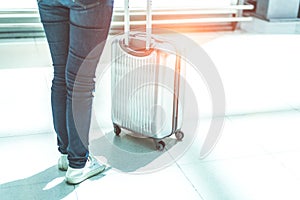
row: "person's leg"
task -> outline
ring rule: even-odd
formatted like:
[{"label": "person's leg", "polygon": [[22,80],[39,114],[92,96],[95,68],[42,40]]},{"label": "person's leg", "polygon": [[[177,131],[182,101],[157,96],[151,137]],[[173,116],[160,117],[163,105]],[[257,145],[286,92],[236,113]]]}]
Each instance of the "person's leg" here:
[{"label": "person's leg", "polygon": [[68,138],[66,123],[66,89],[65,72],[68,55],[69,43],[69,9],[61,6],[56,0],[40,0],[38,4],[41,21],[43,24],[50,50],[54,69],[54,77],[52,81],[51,94],[51,100],[54,128],[57,134],[57,139],[58,147],[59,151],[63,154],[67,154]]},{"label": "person's leg", "polygon": [[70,41],[67,65],[66,66],[67,102],[67,125],[69,140],[68,152],[69,156],[69,166],[75,169],[79,169],[84,167],[89,154],[88,147],[89,133],[91,118],[93,96],[93,92],[95,87],[95,80],[94,82],[96,68],[107,38],[111,21],[113,1],[111,0],[92,0],[86,1],[89,5],[82,3],[75,2],[70,9]]}]

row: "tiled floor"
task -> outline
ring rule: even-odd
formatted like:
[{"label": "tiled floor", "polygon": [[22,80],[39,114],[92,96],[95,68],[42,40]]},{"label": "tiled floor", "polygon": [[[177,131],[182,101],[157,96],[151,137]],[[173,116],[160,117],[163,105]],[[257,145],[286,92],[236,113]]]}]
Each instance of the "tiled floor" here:
[{"label": "tiled floor", "polygon": [[[105,172],[76,186],[67,185],[64,181],[64,172],[59,171],[56,165],[58,156],[55,135],[52,129],[50,99],[51,70],[46,43],[43,39],[35,40],[1,41],[0,46],[1,57],[0,78],[0,157],[2,161],[0,167],[0,200],[21,199],[155,199],[249,200],[282,199],[300,199],[300,132],[299,57],[300,36],[298,31],[281,34],[276,34],[277,29],[284,30],[287,24],[277,24],[276,28],[269,27],[266,22],[260,21],[251,27],[251,23],[241,31],[221,33],[191,33],[186,35],[202,46],[212,60],[222,79],[226,97],[226,115],[221,135],[216,145],[208,156],[204,158],[200,157],[204,141],[210,138],[209,126],[211,122],[211,104],[205,83],[200,76],[187,76],[197,97],[199,109],[199,119],[190,119],[184,123],[185,139],[177,144],[172,137],[167,142],[167,150],[160,152],[154,151],[152,141],[145,139],[137,139],[122,134],[120,138],[114,137],[109,117],[100,119],[104,124],[104,135],[97,135],[98,128],[94,128],[95,133],[91,139],[91,150],[101,162],[105,162],[109,166]],[[101,100],[103,113],[109,112],[109,98]],[[254,31],[259,26],[263,26],[265,32]],[[103,93],[109,94],[108,90],[100,87]],[[109,80],[104,76],[103,81]],[[194,132],[190,131],[194,125]]]}]

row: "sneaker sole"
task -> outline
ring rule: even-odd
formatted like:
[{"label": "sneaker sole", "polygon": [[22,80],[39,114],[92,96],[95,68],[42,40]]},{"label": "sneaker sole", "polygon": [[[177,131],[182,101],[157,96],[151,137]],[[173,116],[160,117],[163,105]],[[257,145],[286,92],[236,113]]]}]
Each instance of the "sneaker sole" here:
[{"label": "sneaker sole", "polygon": [[80,183],[86,180],[87,179],[97,175],[104,171],[106,167],[103,166],[103,168],[96,169],[92,171],[91,171],[84,176],[82,177],[74,178],[70,178],[66,177],[65,180],[68,184],[72,184],[72,185]]}]

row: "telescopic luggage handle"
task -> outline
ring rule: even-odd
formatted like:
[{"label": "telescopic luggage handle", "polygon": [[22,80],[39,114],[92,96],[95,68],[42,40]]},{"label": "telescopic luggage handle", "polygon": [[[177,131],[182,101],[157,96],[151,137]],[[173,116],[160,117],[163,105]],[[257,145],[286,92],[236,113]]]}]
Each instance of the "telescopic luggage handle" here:
[{"label": "telescopic luggage handle", "polygon": [[[151,9],[152,5],[152,0],[147,0],[147,5],[146,22],[146,50],[149,50],[150,48],[151,38],[152,30],[151,32],[152,24],[152,16]],[[129,44],[129,39],[130,23],[129,6],[129,0],[124,0],[124,6],[125,10],[124,15],[124,23],[125,41],[125,45],[128,46]]]}]

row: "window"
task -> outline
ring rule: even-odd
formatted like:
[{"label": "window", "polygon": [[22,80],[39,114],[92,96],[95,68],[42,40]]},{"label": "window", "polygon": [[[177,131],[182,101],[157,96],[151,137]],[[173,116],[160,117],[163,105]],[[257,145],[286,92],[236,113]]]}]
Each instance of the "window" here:
[{"label": "window", "polygon": [[[189,7],[194,6],[192,7],[203,6],[205,7],[210,6],[227,6],[231,4],[236,4],[237,0],[183,0],[185,1],[179,0],[152,0],[153,7],[155,8],[166,7],[170,8],[171,7]],[[37,0],[0,0],[0,9],[28,9],[37,8]],[[146,1],[138,0],[130,0],[130,5],[133,7],[143,7]],[[115,0],[115,6],[118,7],[123,7],[124,3],[124,0]]]},{"label": "window", "polygon": [[[0,0],[0,38],[11,37],[37,37],[44,36],[43,28],[40,22],[39,15],[37,9],[37,0]],[[171,0],[152,0],[152,4],[153,10],[157,10],[164,9],[169,11],[173,11],[168,19],[177,19],[178,17],[176,13],[180,10],[184,9],[188,10],[191,8],[195,9],[212,8],[223,8],[227,7],[226,10],[231,5],[236,5],[238,0]],[[146,0],[130,0],[130,8],[137,8],[146,9]],[[124,5],[124,0],[115,0],[115,9],[122,12]],[[118,31],[118,26],[121,27],[122,26],[121,21],[118,22],[114,21],[113,25]],[[230,13],[225,13],[227,18],[233,14],[231,10]],[[224,14],[224,11],[220,12],[217,10],[215,14]],[[209,18],[210,22],[212,19],[214,23],[220,19],[213,19]],[[197,18],[198,12],[196,12],[194,17]],[[190,24],[189,26],[192,27],[196,25]],[[199,16],[198,19],[203,18],[203,16]],[[195,14],[188,16],[187,17],[193,16]],[[162,20],[164,18],[158,18]],[[228,21],[226,18],[224,21]]]}]

